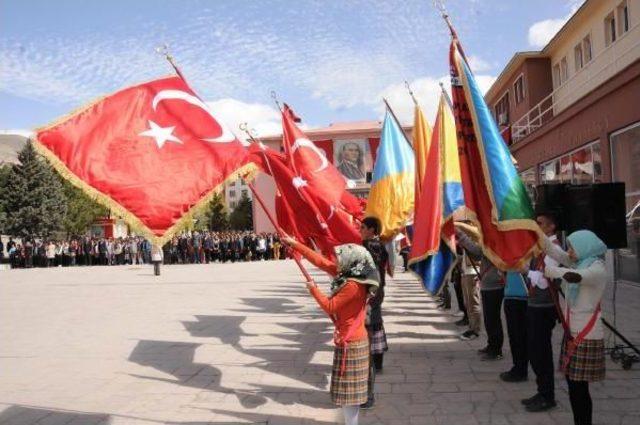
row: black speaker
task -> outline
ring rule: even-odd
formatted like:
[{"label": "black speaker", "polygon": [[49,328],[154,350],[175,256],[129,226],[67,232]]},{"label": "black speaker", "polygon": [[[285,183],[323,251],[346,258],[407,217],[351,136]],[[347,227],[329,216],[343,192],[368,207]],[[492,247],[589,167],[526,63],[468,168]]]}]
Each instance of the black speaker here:
[{"label": "black speaker", "polygon": [[627,246],[626,224],[625,189],[624,183],[602,183],[590,185],[567,185],[563,215],[564,229],[569,233],[577,230],[586,229],[591,230],[603,240],[609,249],[623,248]]},{"label": "black speaker", "polygon": [[534,205],[536,214],[552,214],[556,220],[558,230],[564,230],[566,225],[565,220],[564,213],[566,202],[566,192],[569,185],[565,184],[543,184],[545,185],[540,185],[535,188],[535,194]]}]

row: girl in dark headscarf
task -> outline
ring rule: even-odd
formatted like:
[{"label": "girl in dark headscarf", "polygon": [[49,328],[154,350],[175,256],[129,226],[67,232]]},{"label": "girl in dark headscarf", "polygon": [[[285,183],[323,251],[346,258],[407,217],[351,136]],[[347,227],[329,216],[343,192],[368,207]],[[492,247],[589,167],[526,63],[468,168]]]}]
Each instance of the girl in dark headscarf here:
[{"label": "girl in dark headscarf", "polygon": [[367,401],[367,387],[369,371],[369,341],[365,323],[367,301],[375,292],[379,286],[379,275],[375,264],[370,254],[364,247],[354,244],[339,245],[335,249],[337,261],[333,262],[289,237],[281,239],[304,256],[315,265],[334,277],[331,286],[331,295],[327,296],[312,282],[307,282],[308,289],[319,305],[331,318],[335,325],[334,340],[335,346],[330,391],[332,401],[342,407],[346,425],[357,425],[360,405]]}]

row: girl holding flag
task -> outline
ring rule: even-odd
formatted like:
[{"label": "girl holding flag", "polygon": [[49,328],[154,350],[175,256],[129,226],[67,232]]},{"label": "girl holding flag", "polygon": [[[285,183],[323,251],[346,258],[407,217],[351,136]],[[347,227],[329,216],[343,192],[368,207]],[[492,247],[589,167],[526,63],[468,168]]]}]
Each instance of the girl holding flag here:
[{"label": "girl holding flag", "polygon": [[592,231],[580,230],[569,235],[567,239],[569,248],[566,252],[548,240],[545,241],[545,250],[548,255],[566,267],[546,266],[545,276],[551,279],[559,278],[563,280],[563,287],[566,301],[562,320],[565,332],[560,359],[560,368],[567,380],[575,425],[592,425],[592,402],[589,390],[589,382],[604,380],[605,374],[604,336],[600,317],[600,306],[607,280],[605,264],[602,257],[608,248]]},{"label": "girl holding flag", "polygon": [[313,281],[307,282],[307,288],[318,304],[330,317],[335,324],[334,341],[335,346],[330,391],[332,402],[342,407],[346,425],[357,425],[360,405],[367,402],[368,394],[369,361],[370,353],[368,333],[365,327],[366,308],[368,300],[378,290],[380,280],[377,268],[370,253],[362,246],[355,244],[343,244],[335,247],[336,263],[331,261],[290,237],[284,237],[281,241],[301,254],[317,267],[328,273],[333,277],[330,296],[324,295]]}]

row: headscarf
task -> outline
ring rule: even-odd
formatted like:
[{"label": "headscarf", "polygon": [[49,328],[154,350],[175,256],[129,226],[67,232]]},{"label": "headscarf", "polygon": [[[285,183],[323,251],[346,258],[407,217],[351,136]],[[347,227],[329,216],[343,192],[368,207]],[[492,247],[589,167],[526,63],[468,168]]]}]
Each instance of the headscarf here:
[{"label": "headscarf", "polygon": [[[568,236],[567,239],[576,254],[577,262],[574,269],[586,269],[594,262],[606,253],[607,247],[604,242],[600,239],[592,232],[588,230],[579,230]],[[580,284],[568,283],[566,290],[568,303],[573,305],[577,299],[578,293],[580,288]]]},{"label": "headscarf", "polygon": [[334,248],[337,259],[337,269],[338,273],[331,284],[332,293],[336,293],[348,280],[352,280],[360,284],[368,285],[369,292],[374,293],[379,286],[379,274],[373,259],[368,251],[361,245],[351,243],[337,246]]}]

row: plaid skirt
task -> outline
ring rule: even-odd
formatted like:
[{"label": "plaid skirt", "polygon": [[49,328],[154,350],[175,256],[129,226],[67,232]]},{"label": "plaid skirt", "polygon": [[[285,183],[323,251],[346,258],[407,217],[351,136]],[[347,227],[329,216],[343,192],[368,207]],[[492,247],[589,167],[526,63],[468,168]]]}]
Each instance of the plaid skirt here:
[{"label": "plaid skirt", "polygon": [[350,342],[347,347],[345,368],[341,374],[341,370],[343,355],[343,347],[335,347],[330,389],[331,399],[334,404],[341,406],[359,405],[366,402],[367,398],[369,366],[369,342],[366,338],[362,340]]},{"label": "plaid skirt", "polygon": [[[605,377],[605,364],[604,341],[600,339],[595,340],[585,339],[577,347],[570,359],[567,367],[564,372],[568,379],[575,381],[584,381],[591,382],[603,380]],[[562,367],[563,360],[566,352],[566,339],[563,341],[560,356],[560,366]]]},{"label": "plaid skirt", "polygon": [[368,333],[369,337],[370,349],[371,354],[381,354],[388,351],[388,347],[386,335],[384,328],[385,327],[381,327],[377,330],[370,330]]}]

